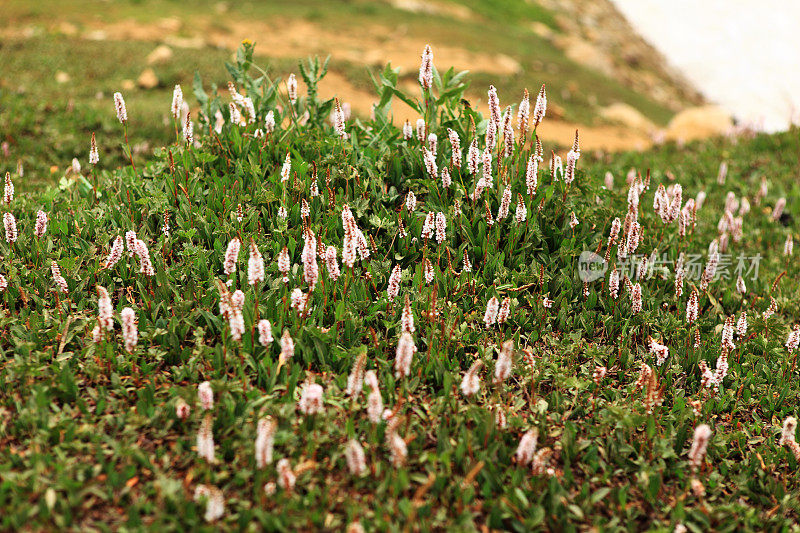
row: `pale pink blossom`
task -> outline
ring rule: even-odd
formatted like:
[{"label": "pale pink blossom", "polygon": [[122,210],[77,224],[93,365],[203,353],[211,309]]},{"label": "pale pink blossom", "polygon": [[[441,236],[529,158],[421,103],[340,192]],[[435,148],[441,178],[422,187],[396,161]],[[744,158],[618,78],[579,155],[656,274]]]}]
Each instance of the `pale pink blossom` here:
[{"label": "pale pink blossom", "polygon": [[223,267],[224,273],[229,276],[235,271],[236,264],[240,250],[241,242],[238,237],[234,237],[229,243],[226,250],[224,258]]},{"label": "pale pink blossom", "polygon": [[515,455],[516,460],[518,464],[527,465],[532,461],[537,448],[538,438],[538,431],[535,429],[531,429],[524,434],[520,440]]},{"label": "pale pink blossom", "polygon": [[193,496],[195,501],[200,501],[206,497],[206,510],[203,518],[209,523],[212,523],[221,518],[225,512],[223,493],[217,487],[202,485],[198,485]]},{"label": "pale pink blossom", "polygon": [[392,303],[399,293],[402,271],[400,265],[396,265],[393,269],[389,278],[387,291],[388,299]]},{"label": "pale pink blossom", "polygon": [[11,177],[10,172],[6,172],[5,176],[4,199],[4,203],[8,205],[13,201],[14,197],[14,193],[15,189]]},{"label": "pale pink blossom", "polygon": [[328,246],[325,252],[325,260],[326,266],[330,280],[335,282],[340,275],[340,271],[337,259],[337,252],[336,248],[332,246]]},{"label": "pale pink blossom", "polygon": [[531,155],[528,160],[526,170],[526,182],[527,194],[531,196],[535,195],[538,185],[538,159],[533,155]]},{"label": "pale pink blossom", "polygon": [[702,462],[706,454],[707,448],[712,432],[709,426],[705,424],[700,424],[695,430],[689,454],[689,460],[693,471],[696,471]]},{"label": "pale pink blossom", "polygon": [[313,415],[323,412],[323,395],[324,391],[321,385],[314,383],[307,383],[302,387],[301,396],[298,405],[299,410],[306,415]]},{"label": "pale pink blossom", "polygon": [[257,434],[255,442],[255,452],[257,468],[263,468],[267,465],[271,464],[273,459],[273,453],[274,439],[277,428],[277,422],[271,417],[258,419],[257,428]]},{"label": "pale pink blossom", "polygon": [[155,271],[151,261],[148,248],[144,241],[137,239],[134,250],[140,261],[140,273],[144,274],[147,276],[154,276]]},{"label": "pale pink blossom", "polygon": [[37,213],[34,235],[38,238],[42,238],[45,233],[47,229],[48,221],[48,216],[44,211],[40,210]]},{"label": "pale pink blossom", "polygon": [[281,182],[286,182],[289,178],[291,170],[291,160],[290,153],[287,152],[285,160],[281,169]]},{"label": "pale pink blossom", "polygon": [[276,467],[278,474],[278,482],[281,488],[287,491],[291,491],[294,489],[296,481],[296,477],[287,458],[283,458],[277,463]]},{"label": "pale pink blossom", "polygon": [[514,341],[511,338],[503,343],[495,365],[495,370],[493,382],[495,383],[500,383],[508,379],[511,374],[513,361]]},{"label": "pale pink blossom", "polygon": [[137,237],[135,231],[130,230],[125,233],[125,239],[126,245],[128,252],[128,256],[131,257],[135,254],[136,248]]},{"label": "pale pink blossom", "polygon": [[104,268],[106,269],[113,268],[120,259],[122,255],[124,247],[123,237],[117,236],[105,261]]},{"label": "pale pink blossom", "polygon": [[210,382],[204,381],[198,385],[197,391],[200,404],[202,409],[207,411],[212,409],[214,405],[214,397]]},{"label": "pale pink blossom", "polygon": [[419,82],[423,90],[430,90],[433,82],[433,53],[430,45],[426,44],[422,54],[419,72]]},{"label": "pale pink blossom", "polygon": [[125,102],[121,93],[116,91],[113,96],[116,113],[118,119],[121,123],[125,124],[128,120],[126,107]]},{"label": "pale pink blossom", "polygon": [[415,331],[414,321],[414,317],[411,309],[410,300],[408,295],[406,295],[404,307],[402,312],[401,321],[402,331],[412,333]]},{"label": "pale pink blossom", "polygon": [[66,281],[61,274],[59,266],[55,261],[51,261],[51,270],[54,282],[58,288],[60,292],[67,293],[68,291],[68,285]]},{"label": "pale pink blossom", "polygon": [[175,84],[173,92],[173,97],[171,107],[171,114],[176,120],[180,120],[181,116],[181,110],[183,102],[183,95],[181,87],[179,84]]},{"label": "pale pink blossom", "polygon": [[435,225],[436,235],[436,239],[437,243],[441,244],[446,238],[446,227],[447,223],[445,214],[442,212],[436,213]]},{"label": "pale pink blossom", "polygon": [[348,441],[345,452],[348,469],[353,476],[361,476],[365,474],[367,470],[366,459],[364,451],[362,446],[355,438]]},{"label": "pale pink blossom", "polygon": [[483,362],[478,358],[471,366],[464,376],[461,383],[461,390],[463,395],[468,397],[477,393],[480,388],[480,377],[479,373],[480,369],[483,365]]},{"label": "pale pink blossom", "polygon": [[111,299],[106,289],[99,285],[96,287],[98,295],[98,322],[101,328],[111,332],[114,328],[113,317],[113,308]]},{"label": "pale pink blossom", "polygon": [[251,285],[265,281],[265,271],[263,257],[255,243],[251,240],[250,249],[250,254],[248,262],[248,283]]},{"label": "pale pink blossom", "polygon": [[125,307],[121,312],[122,332],[125,348],[131,354],[135,348],[138,341],[138,332],[135,313],[131,307]]},{"label": "pale pink blossom", "polygon": [[545,85],[543,84],[537,96],[537,99],[534,107],[533,118],[533,124],[534,130],[540,124],[545,117],[546,114],[547,100],[545,88]]},{"label": "pale pink blossom", "polygon": [[191,410],[190,406],[188,405],[186,401],[181,398],[179,398],[176,403],[175,408],[175,412],[178,419],[184,420],[188,418],[190,414]]},{"label": "pale pink blossom", "polygon": [[267,346],[274,341],[272,334],[271,324],[269,320],[261,319],[258,323],[259,341],[263,346]]},{"label": "pale pink blossom", "polygon": [[376,424],[381,421],[384,407],[376,372],[373,370],[368,370],[364,376],[364,381],[369,385],[371,390],[367,398],[367,411],[368,417],[371,423]]},{"label": "pale pink blossom", "polygon": [[281,346],[281,352],[279,357],[279,361],[286,362],[294,356],[295,350],[295,345],[293,340],[290,334],[288,329],[284,329],[280,342]]},{"label": "pale pink blossom", "polygon": [[99,155],[97,146],[96,142],[95,133],[93,132],[92,134],[90,147],[89,162],[90,164],[95,165],[99,162]]},{"label": "pale pink blossom", "polygon": [[3,217],[4,221],[6,240],[8,243],[12,243],[16,242],[18,235],[17,229],[16,220],[13,214],[6,212]]},{"label": "pale pink blossom", "polygon": [[417,349],[409,332],[403,331],[397,344],[395,364],[395,373],[397,378],[409,376],[413,356]]},{"label": "pale pink blossom", "polygon": [[287,94],[290,101],[293,106],[296,102],[298,97],[297,94],[297,82],[295,74],[291,73],[287,80]]},{"label": "pale pink blossom", "polygon": [[277,261],[279,271],[283,277],[283,282],[286,283],[289,281],[288,275],[290,268],[290,260],[287,246],[284,246],[279,254]]},{"label": "pale pink blossom", "polygon": [[499,311],[499,302],[496,297],[492,296],[487,303],[484,319],[484,323],[488,329],[490,327],[496,323]]}]

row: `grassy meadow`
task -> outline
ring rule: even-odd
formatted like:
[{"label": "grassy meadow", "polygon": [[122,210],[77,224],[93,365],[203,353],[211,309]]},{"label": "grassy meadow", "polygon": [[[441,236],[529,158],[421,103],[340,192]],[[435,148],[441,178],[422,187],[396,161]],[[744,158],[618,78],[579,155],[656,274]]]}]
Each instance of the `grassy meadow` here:
[{"label": "grassy meadow", "polygon": [[[85,145],[92,132],[113,132],[115,119],[106,113],[113,93],[124,89],[130,113],[134,156],[144,161],[153,149],[170,141],[162,102],[170,99],[174,84],[190,87],[195,71],[224,88],[230,76],[224,67],[243,37],[256,41],[260,64],[276,79],[285,78],[306,55],[303,47],[307,40],[317,44],[313,55],[332,55],[328,71],[340,81],[324,89],[327,98],[344,83],[353,99],[367,99],[353,113],[366,118],[374,89],[372,77],[383,68],[385,60],[345,52],[359,37],[389,57],[398,54],[396,42],[415,46],[403,48],[400,59],[417,63],[419,51],[427,41],[454,49],[470,72],[471,85],[464,94],[473,106],[486,106],[485,86],[495,85],[503,101],[517,100],[524,89],[535,90],[545,82],[552,97],[551,117],[583,124],[595,123],[598,107],[625,101],[658,126],[666,124],[674,112],[612,78],[570,61],[562,50],[530,29],[537,22],[556,34],[561,33],[551,12],[535,4],[502,0],[473,0],[456,3],[471,15],[454,23],[451,15],[413,12],[372,0],[267,2],[250,0],[232,3],[204,1],[182,3],[166,0],[137,0],[116,2],[60,0],[25,1],[9,0],[2,8],[7,25],[0,33],[4,61],[0,78],[0,129],[8,146],[8,155],[0,159],[0,171],[14,171],[20,160],[28,174],[16,186],[22,190],[32,190],[57,180],[74,157],[85,157]],[[171,59],[149,65],[147,55],[166,40],[173,52]],[[310,33],[295,35],[284,29],[286,43],[276,53],[267,37],[284,27]],[[412,64],[399,72],[399,85],[409,91],[416,83],[416,66]],[[158,84],[146,90],[135,83],[146,68],[153,68]],[[495,68],[492,54],[500,54],[517,65],[514,72]],[[312,33],[319,28],[327,31],[319,36]],[[336,40],[339,34],[352,40]],[[485,50],[489,59],[478,57]],[[366,35],[364,28],[376,28]]]},{"label": "grassy meadow", "polygon": [[[643,153],[596,154],[535,143],[538,81],[530,84],[528,125],[518,123],[522,87],[498,84],[500,125],[464,102],[473,93],[487,99],[490,81],[434,63],[431,86],[407,90],[408,76],[389,67],[376,73],[375,117],[350,115],[313,92],[325,74],[325,61],[263,63],[249,42],[236,51],[185,50],[160,77],[164,86],[151,92],[132,91],[123,116],[111,97],[119,80],[135,77],[143,65],[119,63],[120,55],[144,56],[153,46],[126,42],[92,42],[47,34],[28,39],[8,66],[16,89],[0,92],[0,131],[13,142],[1,165],[7,172],[0,272],[0,530],[301,530],[368,531],[791,530],[797,527],[800,454],[791,422],[798,409],[797,265],[786,240],[799,238],[794,209],[798,202],[798,132],[733,137],[682,146],[665,144]],[[52,80],[52,70],[70,69],[69,53],[97,58],[80,66],[87,79],[61,89]],[[599,278],[585,283],[579,271],[585,251],[607,260]],[[406,131],[390,117],[399,102],[416,109],[421,122]],[[498,24],[523,7],[496,1]],[[109,6],[140,17],[157,16],[123,3]],[[179,102],[170,107],[175,83],[180,83],[189,118]],[[295,99],[287,85],[291,72],[304,81]],[[90,164],[91,133],[95,133],[99,161]],[[564,105],[548,81],[548,105]],[[24,59],[49,56],[53,63],[30,65]],[[363,4],[352,2],[354,24]]]}]

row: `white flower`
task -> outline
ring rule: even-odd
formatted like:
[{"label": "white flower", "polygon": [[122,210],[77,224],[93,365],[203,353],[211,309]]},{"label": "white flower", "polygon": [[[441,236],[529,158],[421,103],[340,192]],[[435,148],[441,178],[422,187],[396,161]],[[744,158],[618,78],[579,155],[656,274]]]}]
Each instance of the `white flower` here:
[{"label": "white flower", "polygon": [[516,460],[519,463],[525,465],[529,464],[533,459],[536,450],[538,439],[538,431],[535,429],[531,429],[524,434],[520,440],[515,454]]},{"label": "white flower", "polygon": [[462,379],[461,388],[462,393],[467,397],[476,394],[480,388],[480,377],[478,373],[483,364],[483,362],[478,358],[471,366]]},{"label": "white flower", "polygon": [[433,78],[432,76],[433,62],[433,53],[430,45],[426,45],[423,51],[421,59],[421,63],[419,71],[419,82],[422,88],[426,90],[431,90]]},{"label": "white flower", "polygon": [[204,381],[198,385],[197,392],[200,403],[203,410],[209,410],[213,408],[214,402],[213,391],[211,387],[210,382]]},{"label": "white flower", "polygon": [[298,403],[298,407],[303,414],[308,415],[318,414],[323,412],[323,388],[321,385],[314,383],[306,383],[303,387],[301,393],[301,397]]},{"label": "white flower", "polygon": [[287,152],[285,160],[281,170],[281,182],[285,182],[289,179],[291,168],[291,160],[290,153]]},{"label": "white flower", "polygon": [[263,319],[258,322],[259,341],[263,346],[267,346],[274,341],[271,328],[271,324],[269,320]]},{"label": "white flower", "polygon": [[115,107],[117,117],[120,122],[124,124],[128,120],[126,107],[125,102],[121,93],[116,91],[113,96]]},{"label": "white flower", "polygon": [[257,426],[257,437],[255,443],[255,447],[256,463],[258,468],[263,468],[267,465],[272,463],[274,438],[277,427],[276,421],[270,417],[259,419]]},{"label": "white flower", "polygon": [[497,298],[493,296],[488,300],[484,318],[484,322],[487,328],[491,327],[492,325],[496,323],[499,310],[499,302]]},{"label": "white flower", "polygon": [[175,84],[173,92],[173,97],[171,107],[171,113],[173,117],[177,120],[181,120],[181,110],[183,102],[183,95],[181,87],[179,84]]},{"label": "white flower", "polygon": [[297,82],[295,74],[291,73],[287,81],[287,93],[290,100],[293,105],[297,102]]}]

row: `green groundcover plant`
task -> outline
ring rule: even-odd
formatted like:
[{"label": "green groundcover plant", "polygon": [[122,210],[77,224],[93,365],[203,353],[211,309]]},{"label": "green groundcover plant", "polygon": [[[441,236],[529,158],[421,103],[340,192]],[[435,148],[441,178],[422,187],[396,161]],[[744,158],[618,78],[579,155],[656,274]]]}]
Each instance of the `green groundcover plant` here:
[{"label": "green groundcover plant", "polygon": [[[2,529],[446,530],[724,530],[796,527],[800,445],[795,442],[799,339],[791,209],[797,199],[796,132],[702,145],[698,156],[670,145],[652,152],[652,171],[627,171],[628,161],[582,165],[579,135],[567,154],[546,153],[535,132],[547,113],[546,88],[504,109],[490,86],[488,118],[463,101],[467,73],[436,70],[430,47],[423,51],[417,96],[398,89],[398,71],[388,66],[375,76],[376,102],[370,119],[350,117],[346,102],[318,99],[316,88],[328,64],[312,58],[298,66],[308,92],[298,95],[296,76],[279,81],[253,63],[253,45],[245,41],[231,64],[228,88],[206,87],[197,75],[192,107],[177,85],[170,109],[176,140],[138,167],[131,156],[125,97],[114,95],[126,168],[103,169],[103,156],[116,141],[92,136],[87,164],[76,163],[57,185],[26,197],[14,197],[13,174],[6,175],[2,247],[0,339],[0,504]],[[394,124],[391,104],[399,99],[420,113],[417,123]]]}]

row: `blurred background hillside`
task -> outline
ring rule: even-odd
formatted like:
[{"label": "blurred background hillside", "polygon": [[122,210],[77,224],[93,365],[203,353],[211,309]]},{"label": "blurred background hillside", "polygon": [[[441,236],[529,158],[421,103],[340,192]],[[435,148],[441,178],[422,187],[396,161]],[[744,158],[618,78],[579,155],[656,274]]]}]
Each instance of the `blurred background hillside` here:
[{"label": "blurred background hillside", "polygon": [[[388,63],[400,68],[406,88],[416,92],[419,57],[425,43],[431,43],[439,69],[451,66],[471,71],[468,98],[473,107],[483,108],[489,84],[497,86],[502,106],[518,103],[525,88],[534,94],[544,82],[549,96],[548,119],[539,132],[544,141],[562,146],[571,143],[576,127],[581,129],[582,146],[591,150],[643,149],[662,140],[688,140],[724,132],[732,125],[727,115],[712,107],[636,33],[608,0],[376,0],[210,1],[132,0],[114,1],[84,0],[5,0],[0,38],[0,131],[2,135],[1,171],[13,169],[20,162],[30,171],[23,187],[48,179],[48,172],[68,164],[74,156],[85,161],[91,132],[114,128],[111,95],[120,90],[128,103],[132,141],[139,154],[170,138],[168,111],[173,86],[180,83],[188,97],[195,71],[223,87],[228,79],[224,63],[243,39],[254,40],[259,57],[273,80],[297,71],[297,61],[310,55],[331,56],[330,71],[322,87],[322,97],[337,96],[363,117],[369,114],[374,97],[370,74]],[[395,103],[396,119],[411,118],[409,109]]]}]

